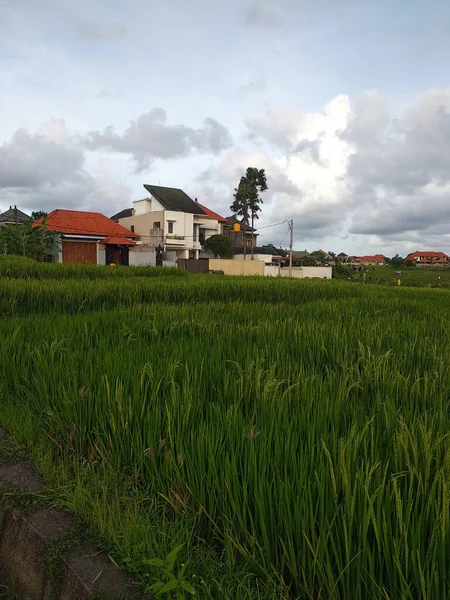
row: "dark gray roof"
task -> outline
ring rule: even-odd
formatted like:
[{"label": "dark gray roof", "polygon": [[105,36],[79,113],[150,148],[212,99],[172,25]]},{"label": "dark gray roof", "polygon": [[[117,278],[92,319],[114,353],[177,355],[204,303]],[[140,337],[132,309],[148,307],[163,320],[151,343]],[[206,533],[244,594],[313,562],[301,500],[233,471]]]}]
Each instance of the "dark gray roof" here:
[{"label": "dark gray roof", "polygon": [[[243,226],[243,221],[238,219],[235,214],[231,216],[225,217],[227,224],[232,228],[233,224],[238,223]],[[252,228],[249,224],[246,229],[247,232],[256,231],[258,231],[256,229],[252,229]],[[243,230],[244,229],[240,230],[243,231]]]},{"label": "dark gray roof", "polygon": [[[254,254],[259,254],[266,255],[277,256],[284,257],[280,253],[275,247],[271,246],[254,246],[253,250]],[[233,253],[236,255],[244,253],[244,247],[233,247]],[[247,247],[246,254],[251,254],[251,247]]]},{"label": "dark gray roof", "polygon": [[133,214],[133,209],[131,208],[127,208],[117,213],[111,217],[111,220],[118,222],[121,218],[131,217]]},{"label": "dark gray roof", "polygon": [[144,185],[144,187],[151,195],[157,199],[164,208],[166,210],[176,211],[198,215],[208,215],[205,211],[181,189],[150,185]]},{"label": "dark gray roof", "polygon": [[301,259],[306,257],[310,255],[309,254],[306,250],[302,251],[293,251],[292,254],[294,259]]},{"label": "dark gray roof", "polygon": [[14,208],[10,207],[10,209],[0,213],[0,222],[9,223],[25,223],[31,220],[31,217],[15,207]]}]

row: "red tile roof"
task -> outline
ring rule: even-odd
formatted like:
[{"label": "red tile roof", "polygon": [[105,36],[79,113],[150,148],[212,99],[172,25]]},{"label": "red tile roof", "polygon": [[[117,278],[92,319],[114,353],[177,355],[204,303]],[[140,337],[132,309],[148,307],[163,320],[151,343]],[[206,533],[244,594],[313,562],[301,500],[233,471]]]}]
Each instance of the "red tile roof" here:
[{"label": "red tile roof", "polygon": [[201,218],[206,219],[215,219],[220,223],[226,223],[227,221],[226,219],[221,216],[205,206],[197,202],[198,206],[208,215],[206,216],[200,215]]},{"label": "red tile roof", "polygon": [[118,245],[135,245],[135,243],[137,243],[132,240],[119,236],[110,236],[101,241],[105,244]]},{"label": "red tile roof", "polygon": [[[128,229],[106,217],[102,213],[68,210],[57,209],[50,212],[46,218],[46,229],[53,231],[57,231],[64,234],[83,235],[113,236],[122,238],[126,237],[130,238],[139,237]],[[36,226],[44,220],[40,219],[32,225]]]},{"label": "red tile roof", "polygon": [[377,254],[375,255],[360,256],[354,257],[361,262],[384,262],[386,259],[385,255]]},{"label": "red tile roof", "polygon": [[429,263],[434,263],[436,262],[445,263],[448,261],[448,257],[445,253],[441,252],[431,251],[416,251],[409,254],[405,258],[406,261],[411,260],[418,262]]}]

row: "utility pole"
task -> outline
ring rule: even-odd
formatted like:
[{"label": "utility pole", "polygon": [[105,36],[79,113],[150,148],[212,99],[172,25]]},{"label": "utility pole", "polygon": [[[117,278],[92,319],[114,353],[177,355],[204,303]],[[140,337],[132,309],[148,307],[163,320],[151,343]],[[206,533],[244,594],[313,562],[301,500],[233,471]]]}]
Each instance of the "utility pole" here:
[{"label": "utility pole", "polygon": [[292,275],[292,266],[293,254],[292,256],[293,250],[293,219],[291,219],[288,223],[290,230],[290,238],[289,259],[289,276],[291,279]]}]

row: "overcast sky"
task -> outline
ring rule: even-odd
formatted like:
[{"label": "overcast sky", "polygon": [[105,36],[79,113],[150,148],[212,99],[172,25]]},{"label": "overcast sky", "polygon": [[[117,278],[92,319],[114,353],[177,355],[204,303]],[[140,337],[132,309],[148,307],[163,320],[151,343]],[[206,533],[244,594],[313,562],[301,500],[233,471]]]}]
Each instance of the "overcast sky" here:
[{"label": "overcast sky", "polygon": [[261,242],[287,246],[288,226],[266,227],[293,217],[296,249],[318,249],[355,253],[384,252],[387,256],[423,248],[450,251],[450,4],[447,0],[214,0],[128,0],[0,0],[0,210],[15,204],[23,210],[68,208],[100,211],[110,216],[144,194],[143,183],[177,187],[227,217],[234,188],[248,165],[266,169],[268,184],[260,223]]}]

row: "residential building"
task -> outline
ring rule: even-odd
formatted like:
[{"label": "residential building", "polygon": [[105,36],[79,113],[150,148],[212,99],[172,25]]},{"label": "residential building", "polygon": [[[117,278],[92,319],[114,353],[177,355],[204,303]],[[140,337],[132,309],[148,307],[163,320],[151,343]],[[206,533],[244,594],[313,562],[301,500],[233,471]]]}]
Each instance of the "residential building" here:
[{"label": "residential building", "polygon": [[122,211],[113,216],[113,220],[128,228],[139,237],[139,243],[168,252],[172,251],[176,258],[198,258],[201,247],[200,238],[201,231],[208,232],[220,230],[211,210],[208,214],[201,205],[193,200],[182,189],[150,185],[143,186],[151,196],[133,202],[133,208]]},{"label": "residential building", "polygon": [[195,201],[202,210],[204,211],[205,215],[200,215],[200,242],[203,243],[203,241],[214,235],[219,235],[223,234],[223,228],[227,221],[226,219],[202,204],[198,202],[197,197]]},{"label": "residential building", "polygon": [[336,257],[337,260],[342,263],[347,263],[347,262],[350,257],[346,254],[344,252],[340,252]]},{"label": "residential building", "polygon": [[[233,247],[242,247],[246,246],[247,250],[251,250],[251,245],[256,246],[258,234],[257,235],[256,230],[249,226],[245,227],[241,220],[237,219],[235,215],[225,218],[226,222],[222,224],[222,231],[223,235],[231,239]],[[239,229],[235,230],[235,225],[239,225]]]},{"label": "residential building", "polygon": [[[46,218],[46,229],[55,232],[55,247],[52,252],[53,262],[71,263],[112,264],[129,265],[129,248],[135,245],[133,238],[137,237],[134,233],[100,213],[57,209],[48,214]],[[44,219],[39,219],[33,226],[41,224]]]},{"label": "residential building", "polygon": [[21,211],[15,206],[12,209],[11,205],[9,209],[0,214],[0,227],[4,227],[10,225],[24,224],[28,223],[31,219],[31,217],[25,213]]},{"label": "residential building", "polygon": [[385,265],[386,261],[386,257],[380,253],[375,255],[359,256],[353,257],[352,264],[358,264],[366,266],[372,266],[376,265],[381,266]]},{"label": "residential building", "polygon": [[449,258],[446,254],[442,252],[430,251],[416,251],[409,254],[405,257],[405,261],[410,261],[415,262],[418,266],[434,264],[439,265],[445,265],[449,263]]}]

